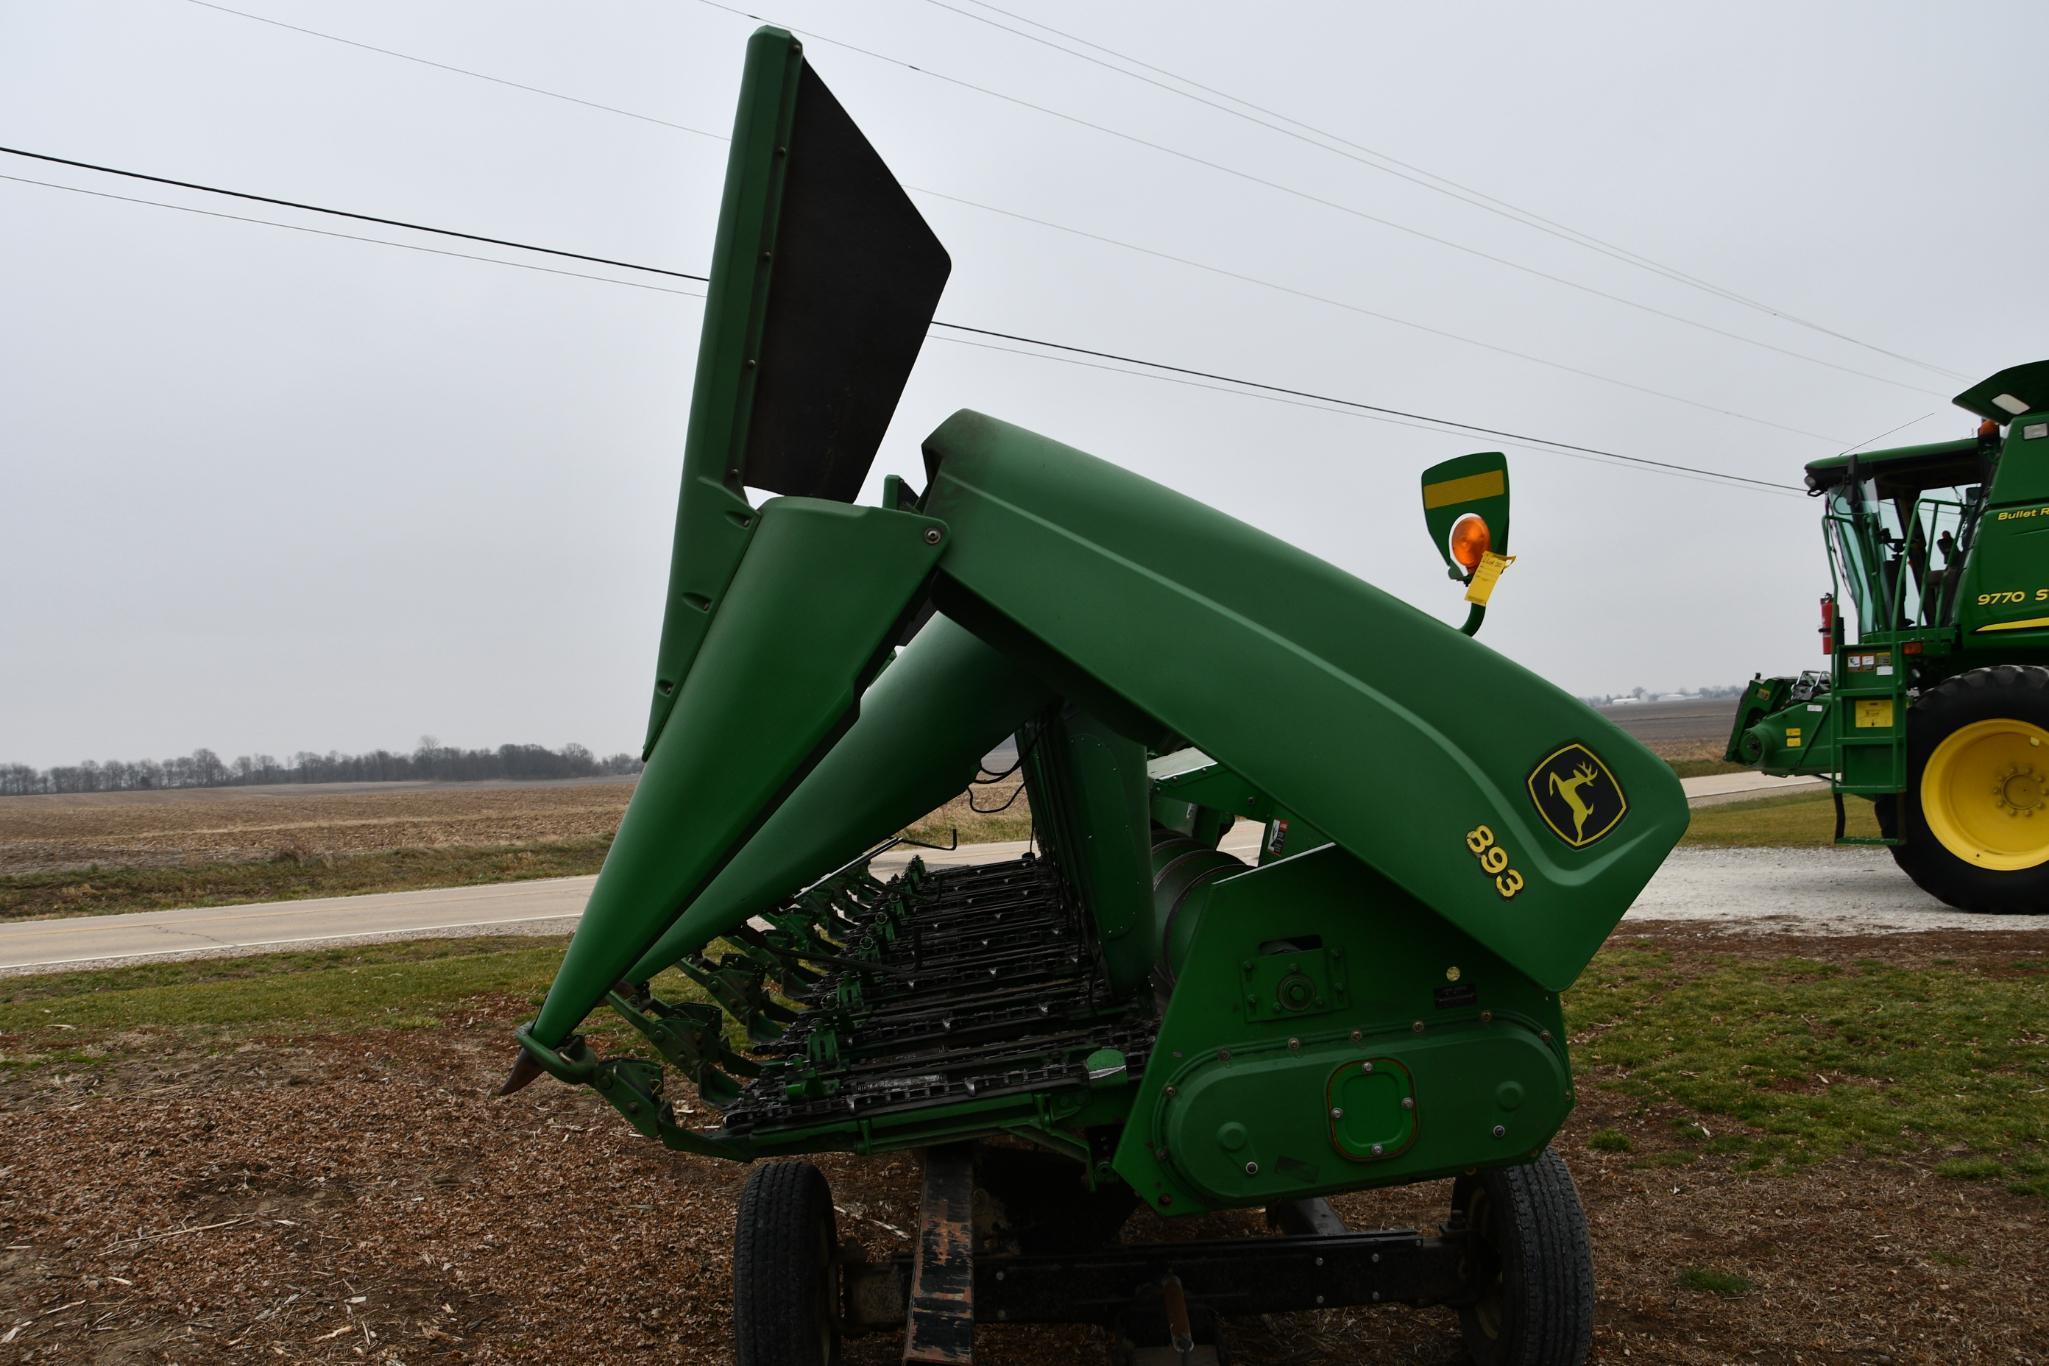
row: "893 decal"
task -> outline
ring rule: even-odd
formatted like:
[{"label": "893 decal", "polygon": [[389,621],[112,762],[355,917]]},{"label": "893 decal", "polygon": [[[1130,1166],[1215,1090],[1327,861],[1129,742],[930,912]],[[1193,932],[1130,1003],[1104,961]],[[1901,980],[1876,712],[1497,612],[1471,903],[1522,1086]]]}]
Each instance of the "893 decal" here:
[{"label": "893 decal", "polygon": [[1510,866],[1511,857],[1505,847],[1498,843],[1491,827],[1483,824],[1468,832],[1465,837],[1466,846],[1475,857],[1483,873],[1492,876],[1496,890],[1503,899],[1513,898],[1525,885],[1525,879],[1519,871]]}]

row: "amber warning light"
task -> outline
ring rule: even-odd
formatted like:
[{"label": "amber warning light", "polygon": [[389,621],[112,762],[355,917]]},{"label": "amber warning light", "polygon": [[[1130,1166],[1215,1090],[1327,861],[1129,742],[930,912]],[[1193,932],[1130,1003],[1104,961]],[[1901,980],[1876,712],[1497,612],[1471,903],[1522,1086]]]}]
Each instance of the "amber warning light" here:
[{"label": "amber warning light", "polygon": [[1477,514],[1467,513],[1455,522],[1448,537],[1451,557],[1470,574],[1476,570],[1491,547],[1491,533],[1485,520]]}]

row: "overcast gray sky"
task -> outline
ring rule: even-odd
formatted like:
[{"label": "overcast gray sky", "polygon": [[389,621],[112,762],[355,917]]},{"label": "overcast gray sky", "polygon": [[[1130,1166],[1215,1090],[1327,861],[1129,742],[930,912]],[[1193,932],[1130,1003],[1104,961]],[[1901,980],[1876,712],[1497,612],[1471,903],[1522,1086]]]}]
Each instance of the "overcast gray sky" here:
[{"label": "overcast gray sky", "polygon": [[[2049,354],[2041,323],[2044,87],[2025,66],[2049,35],[2041,4],[1231,5],[1002,0],[1005,8],[1275,110],[1879,348],[1965,375],[1958,381],[1639,269],[919,0],[782,0],[763,16],[813,33],[806,53],[904,182],[1124,241],[1621,381],[1610,382],[937,198],[920,201],[955,262],[941,317],[1790,484],[1804,462],[1933,413],[1882,445],[1970,431],[1946,397],[1999,367]],[[693,298],[0,182],[0,758],[43,765],[92,757],[407,747],[424,731],[466,746],[521,740],[633,749],[643,730],[700,311]],[[58,155],[688,271],[704,268],[715,224],[724,142],[332,43],[181,0],[0,0],[0,142]],[[1483,638],[1574,691],[1680,686],[1815,665],[1814,599],[1828,584],[1809,501],[1514,449],[1517,554]],[[1217,505],[1453,621],[1461,609],[1421,531],[1415,476],[1430,461],[1497,443],[934,341],[910,385],[874,473],[918,473],[917,440],[956,407],[974,407],[1035,428]],[[694,0],[547,6],[534,0],[235,0],[238,9],[724,135],[751,21]],[[989,87],[1470,247],[1464,252],[822,41],[830,38]],[[353,225],[1,157],[0,173],[341,232]],[[1634,301],[1636,308],[1474,255],[1477,251]],[[360,229],[396,243],[472,249],[394,229]],[[483,246],[477,256],[581,269]]]}]

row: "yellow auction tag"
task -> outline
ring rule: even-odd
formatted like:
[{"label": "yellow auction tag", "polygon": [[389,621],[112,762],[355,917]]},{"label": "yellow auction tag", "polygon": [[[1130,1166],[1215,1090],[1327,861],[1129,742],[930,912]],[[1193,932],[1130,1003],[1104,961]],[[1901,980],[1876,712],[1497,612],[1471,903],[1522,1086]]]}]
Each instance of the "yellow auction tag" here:
[{"label": "yellow auction tag", "polygon": [[1489,551],[1483,554],[1480,564],[1473,572],[1465,597],[1466,602],[1482,606],[1487,604],[1493,590],[1502,573],[1517,558]]}]

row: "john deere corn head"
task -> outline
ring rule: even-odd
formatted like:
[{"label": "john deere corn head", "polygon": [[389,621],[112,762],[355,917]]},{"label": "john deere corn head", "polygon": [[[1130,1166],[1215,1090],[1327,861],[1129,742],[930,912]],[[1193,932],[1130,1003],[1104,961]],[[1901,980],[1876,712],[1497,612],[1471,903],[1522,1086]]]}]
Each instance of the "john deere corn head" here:
[{"label": "john deere corn head", "polygon": [[[1456,1305],[1480,1362],[1575,1362],[1588,1345],[1593,1288],[1583,1219],[1569,1175],[1547,1146],[1574,1103],[1558,994],[1572,983],[1685,827],[1685,805],[1669,769],[1581,704],[1464,635],[1285,543],[1108,463],[992,417],[960,411],[924,441],[922,490],[892,476],[877,507],[854,506],[950,269],[945,252],[786,33],[762,29],[749,45],[703,330],[643,778],[506,1089],[545,1073],[595,1089],[641,1133],[682,1153],[742,1160],[825,1151],[920,1153],[926,1180],[916,1255],[869,1263],[840,1252],[824,1177],[802,1161],[757,1167],[739,1206],[735,1343],[744,1366],[831,1362],[846,1332],[901,1331],[907,1361],[969,1361],[974,1322],[1096,1321],[1138,1359],[1202,1360],[1219,1316],[1394,1302]],[[899,832],[968,786],[986,755],[1013,735],[1036,829],[1033,853],[979,864],[915,860],[885,879],[869,862]],[[1430,533],[1478,616],[1508,548],[1508,475],[1499,455],[1471,455],[1423,476]],[[1347,1232],[1324,1196],[1453,1177],[1441,1227]],[[1239,1208],[1266,1211],[1275,1236],[1143,1242],[1121,1232],[1140,1202],[1168,1221]],[[601,1057],[577,1030],[599,1005],[622,1017],[653,1055]]]},{"label": "john deere corn head", "polygon": [[[1819,499],[1833,585],[1821,601],[1821,645],[1828,669],[1752,680],[1735,717],[1726,757],[1776,775],[1813,774],[1832,781],[1838,844],[1883,844],[1920,887],[1960,909],[1993,912],[2049,911],[2049,360],[2004,370],[1959,395],[1954,402],[1981,419],[1977,433],[1965,439],[1832,457],[1807,466],[1806,486]],[[1845,836],[1844,795],[1875,802],[1879,837]]]}]

